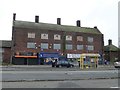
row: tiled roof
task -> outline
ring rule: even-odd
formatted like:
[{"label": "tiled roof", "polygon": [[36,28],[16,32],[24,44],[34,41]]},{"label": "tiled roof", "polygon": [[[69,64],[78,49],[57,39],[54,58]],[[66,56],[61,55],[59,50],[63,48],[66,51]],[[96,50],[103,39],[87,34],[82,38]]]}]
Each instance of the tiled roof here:
[{"label": "tiled roof", "polygon": [[102,34],[98,29],[94,28],[80,27],[75,26],[61,25],[54,24],[44,23],[40,23],[42,22],[38,23],[25,21],[20,21],[16,20],[18,21],[14,21],[14,27],[25,28],[41,29],[44,30],[53,30],[64,31],[68,31],[72,32],[70,31],[75,32],[80,32],[87,33],[98,34]]},{"label": "tiled roof", "polygon": [[119,49],[119,48],[113,45],[106,45],[108,46],[104,46],[104,51],[118,51]]},{"label": "tiled roof", "polygon": [[9,40],[0,40],[0,47],[11,47],[11,41]]}]

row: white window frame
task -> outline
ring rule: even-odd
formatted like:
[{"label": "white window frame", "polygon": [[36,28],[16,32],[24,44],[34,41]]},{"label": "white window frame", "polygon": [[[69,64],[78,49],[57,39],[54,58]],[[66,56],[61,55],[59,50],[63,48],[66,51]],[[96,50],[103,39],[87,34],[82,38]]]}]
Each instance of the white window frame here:
[{"label": "white window frame", "polygon": [[41,49],[48,49],[48,43],[41,43]]},{"label": "white window frame", "polygon": [[[35,48],[35,43],[33,42],[27,42],[27,48],[35,49],[36,47]],[[33,46],[32,47],[32,45],[33,45]]]},{"label": "white window frame", "polygon": [[66,40],[71,41],[72,41],[72,35],[66,35]]},{"label": "white window frame", "polygon": [[93,37],[88,37],[88,42],[93,42]]},{"label": "white window frame", "polygon": [[[66,50],[72,50],[73,49],[73,45],[71,44],[66,44]],[[72,48],[67,48],[70,47]]]},{"label": "white window frame", "polygon": [[54,34],[54,40],[61,40],[61,35],[57,34]]},{"label": "white window frame", "polygon": [[48,39],[48,34],[46,33],[41,33],[41,39]]},{"label": "white window frame", "polygon": [[28,38],[35,38],[35,33],[30,33],[29,31],[28,36]]},{"label": "white window frame", "polygon": [[94,46],[92,45],[87,45],[87,50],[89,51],[93,51],[94,50]]},{"label": "white window frame", "polygon": [[[55,49],[60,50],[61,48],[61,44],[53,44],[53,49]],[[57,45],[58,48],[56,48]]]},{"label": "white window frame", "polygon": [[83,41],[83,36],[77,36],[77,41]]},{"label": "white window frame", "polygon": [[83,50],[84,49],[83,45],[77,45],[77,50]]}]

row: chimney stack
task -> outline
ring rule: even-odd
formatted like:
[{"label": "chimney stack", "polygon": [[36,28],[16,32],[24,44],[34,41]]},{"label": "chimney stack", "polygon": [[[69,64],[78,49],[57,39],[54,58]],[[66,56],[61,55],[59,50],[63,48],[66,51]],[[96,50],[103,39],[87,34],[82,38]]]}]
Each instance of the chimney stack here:
[{"label": "chimney stack", "polygon": [[77,27],[81,27],[81,23],[80,20],[78,20],[76,21]]},{"label": "chimney stack", "polygon": [[13,13],[13,21],[15,21],[16,17],[16,13]]},{"label": "chimney stack", "polygon": [[94,26],[95,29],[98,29],[97,26]]},{"label": "chimney stack", "polygon": [[39,16],[35,16],[35,23],[39,23]]},{"label": "chimney stack", "polygon": [[112,45],[112,40],[110,38],[108,41],[108,45]]},{"label": "chimney stack", "polygon": [[61,25],[61,18],[57,18],[57,24],[60,25]]}]

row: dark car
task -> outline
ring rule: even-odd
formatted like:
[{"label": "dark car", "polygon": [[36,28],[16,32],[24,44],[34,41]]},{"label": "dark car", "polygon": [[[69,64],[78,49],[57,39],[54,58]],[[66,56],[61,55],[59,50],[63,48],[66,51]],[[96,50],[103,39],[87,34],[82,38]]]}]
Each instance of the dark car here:
[{"label": "dark car", "polygon": [[70,63],[71,62],[60,60],[62,61],[58,61],[55,66],[58,67],[65,67],[69,68],[70,67],[74,67],[74,64]]}]

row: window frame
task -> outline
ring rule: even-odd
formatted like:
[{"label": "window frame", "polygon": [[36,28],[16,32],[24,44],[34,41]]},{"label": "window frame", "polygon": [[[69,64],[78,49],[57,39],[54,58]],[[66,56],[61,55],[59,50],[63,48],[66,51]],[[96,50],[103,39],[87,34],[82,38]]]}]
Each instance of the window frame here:
[{"label": "window frame", "polygon": [[28,32],[28,38],[35,38],[35,33],[33,32]]},{"label": "window frame", "polygon": [[[36,47],[34,42],[27,42],[27,48],[30,49],[35,49]],[[29,44],[33,44],[35,46],[31,47],[33,46]]]},{"label": "window frame", "polygon": [[[41,49],[48,49],[48,47],[49,46],[48,43],[42,43],[40,44],[41,45]],[[47,48],[45,48],[45,47],[47,47]],[[44,47],[44,46],[46,46]],[[44,48],[43,47],[44,47]]]}]

